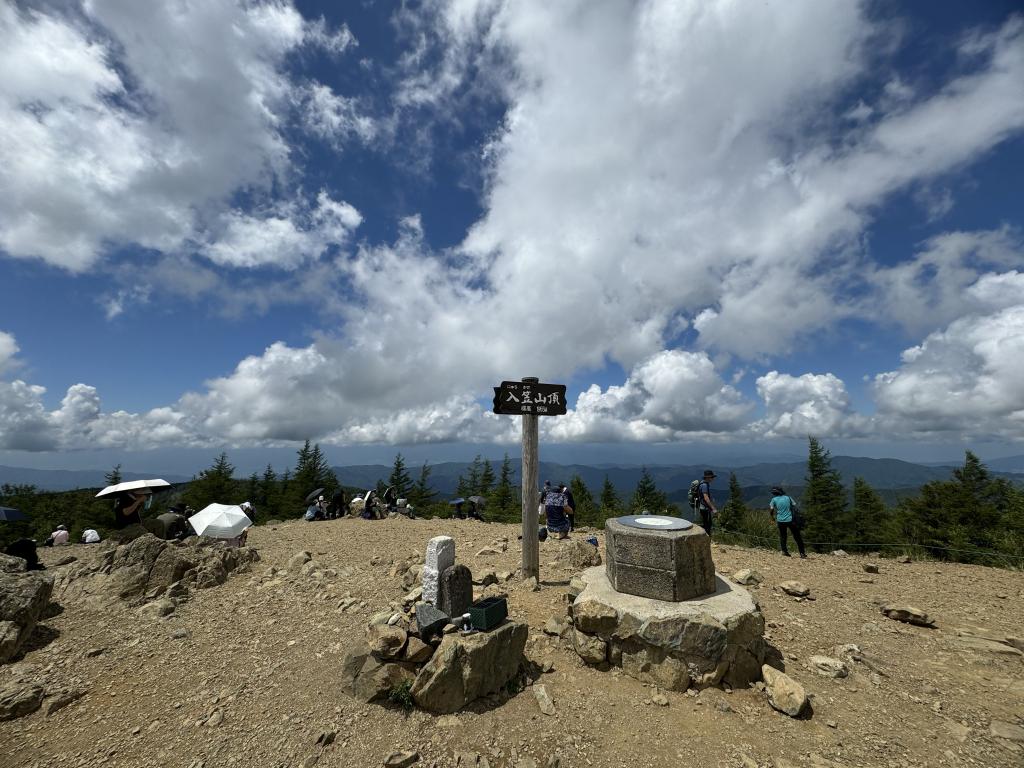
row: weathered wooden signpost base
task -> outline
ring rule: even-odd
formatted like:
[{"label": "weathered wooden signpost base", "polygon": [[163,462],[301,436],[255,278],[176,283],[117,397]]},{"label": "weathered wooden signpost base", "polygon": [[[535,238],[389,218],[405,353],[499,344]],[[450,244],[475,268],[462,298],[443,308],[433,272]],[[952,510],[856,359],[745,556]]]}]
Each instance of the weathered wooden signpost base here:
[{"label": "weathered wooden signpost base", "polygon": [[[539,486],[538,473],[539,458],[538,453],[539,416],[530,414],[522,416],[522,556],[521,575],[522,579],[533,577],[539,581],[538,490]],[[522,380],[537,383],[537,378]]]},{"label": "weathered wooden signpost base", "polygon": [[518,415],[522,416],[522,556],[521,579],[535,578],[539,581],[539,529],[538,510],[539,506],[538,455],[538,419],[540,415],[565,415],[565,385],[542,384],[536,377],[525,377],[519,382],[503,381],[500,386],[494,388],[494,412],[499,414]]}]

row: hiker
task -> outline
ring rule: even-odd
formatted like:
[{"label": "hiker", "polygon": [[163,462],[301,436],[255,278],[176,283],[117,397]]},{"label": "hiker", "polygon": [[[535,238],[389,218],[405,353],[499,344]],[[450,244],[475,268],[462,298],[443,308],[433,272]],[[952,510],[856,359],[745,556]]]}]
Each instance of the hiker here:
[{"label": "hiker", "polygon": [[542,502],[544,506],[547,524],[547,529],[559,539],[565,539],[569,537],[570,523],[566,511],[567,502],[566,495],[562,490],[562,486],[557,486],[554,490],[549,482],[546,482]]},{"label": "hiker", "polygon": [[562,492],[566,497],[566,513],[569,523],[569,528],[570,532],[575,531],[575,501],[572,493],[568,486],[562,484],[561,488]]},{"label": "hiker", "polygon": [[98,543],[102,540],[99,534],[95,529],[85,529],[81,537],[81,543],[88,544]]},{"label": "hiker", "polygon": [[340,488],[333,493],[330,503],[327,508],[327,515],[328,519],[336,519],[344,516],[347,508],[344,491]]},{"label": "hiker", "polygon": [[239,506],[242,510],[250,520],[255,524],[256,518],[256,511],[254,505],[249,501],[245,501]]},{"label": "hiker", "polygon": [[702,526],[707,534],[711,537],[713,517],[718,514],[710,489],[710,482],[717,477],[711,469],[704,471],[702,479],[697,483],[694,503],[695,513],[699,513],[702,522]]},{"label": "hiker", "polygon": [[467,503],[467,517],[481,522],[485,522],[480,512],[480,506],[475,499],[476,497],[471,497]]},{"label": "hiker", "polygon": [[799,519],[799,511],[794,500],[786,494],[781,486],[776,486],[771,489],[772,498],[769,505],[770,513],[773,520],[778,525],[781,551],[784,556],[791,556],[788,550],[787,533],[791,530],[801,558],[806,559],[804,544],[800,531],[802,526]]},{"label": "hiker", "polygon": [[36,541],[29,538],[21,538],[12,542],[4,549],[3,553],[13,557],[18,557],[26,561],[27,570],[45,570],[45,566],[39,562]]},{"label": "hiker", "polygon": [[51,545],[54,546],[65,545],[69,543],[69,533],[67,527],[61,523],[50,536]]},{"label": "hiker", "polygon": [[133,524],[141,524],[141,509],[147,504],[150,493],[138,492],[121,492],[116,495],[114,501],[114,524],[116,529],[122,529]]}]

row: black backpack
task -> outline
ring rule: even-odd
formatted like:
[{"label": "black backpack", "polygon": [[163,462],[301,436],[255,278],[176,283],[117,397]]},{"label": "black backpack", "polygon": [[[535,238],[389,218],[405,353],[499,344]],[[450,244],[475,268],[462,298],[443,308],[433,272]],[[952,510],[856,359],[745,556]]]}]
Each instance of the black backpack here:
[{"label": "black backpack", "polygon": [[700,499],[700,486],[703,481],[700,479],[695,479],[690,484],[688,492],[688,503],[691,508],[696,508]]},{"label": "black backpack", "polygon": [[798,529],[802,529],[804,526],[804,518],[802,512],[798,506],[796,501],[790,495],[790,507],[792,518],[792,526]]}]

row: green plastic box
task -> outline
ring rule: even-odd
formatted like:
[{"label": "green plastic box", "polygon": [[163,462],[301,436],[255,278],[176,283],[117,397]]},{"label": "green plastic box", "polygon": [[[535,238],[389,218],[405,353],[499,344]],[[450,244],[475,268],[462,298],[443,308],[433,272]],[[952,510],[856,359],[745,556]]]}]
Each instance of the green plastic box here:
[{"label": "green plastic box", "polygon": [[501,624],[508,615],[507,602],[504,597],[489,597],[474,602],[469,608],[470,619],[472,628],[483,631],[487,631]]}]

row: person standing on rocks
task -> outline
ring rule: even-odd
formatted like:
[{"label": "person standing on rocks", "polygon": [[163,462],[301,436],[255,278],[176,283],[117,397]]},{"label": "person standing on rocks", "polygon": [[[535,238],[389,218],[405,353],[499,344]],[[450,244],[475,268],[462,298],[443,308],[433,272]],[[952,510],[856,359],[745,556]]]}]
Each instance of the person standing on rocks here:
[{"label": "person standing on rocks", "polygon": [[772,497],[769,506],[772,519],[778,525],[781,551],[784,556],[790,557],[787,538],[788,531],[792,531],[793,537],[797,545],[800,557],[805,559],[807,557],[799,525],[794,521],[795,502],[786,494],[781,486],[776,486],[771,489]]},{"label": "person standing on rocks", "polygon": [[707,534],[711,536],[712,531],[713,517],[719,513],[714,502],[710,487],[710,482],[717,477],[711,469],[704,470],[703,477],[698,487],[697,502],[697,508],[701,518],[702,526]]}]

